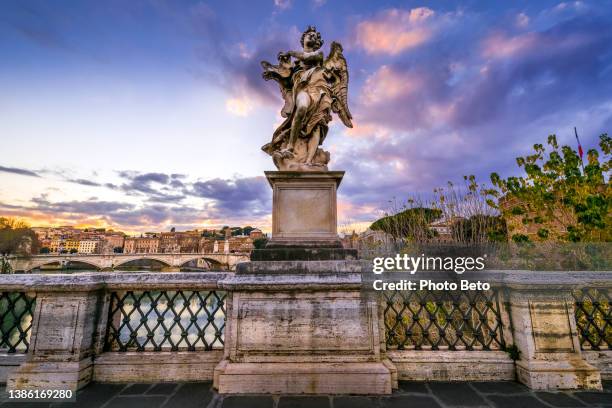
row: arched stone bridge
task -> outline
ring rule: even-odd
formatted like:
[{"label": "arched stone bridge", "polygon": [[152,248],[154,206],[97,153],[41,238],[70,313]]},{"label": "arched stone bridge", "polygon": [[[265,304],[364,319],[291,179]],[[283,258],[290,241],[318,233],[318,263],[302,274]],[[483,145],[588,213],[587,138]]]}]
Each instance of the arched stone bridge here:
[{"label": "arched stone bridge", "polygon": [[90,265],[99,270],[111,270],[132,261],[139,260],[153,260],[158,261],[171,269],[177,269],[191,261],[201,259],[224,266],[233,271],[236,265],[241,262],[245,262],[249,260],[249,253],[147,253],[145,254],[72,254],[50,255],[33,255],[29,257],[12,257],[8,259],[11,266],[14,271],[29,271],[45,265],[57,263],[64,266],[70,262],[78,262]]}]

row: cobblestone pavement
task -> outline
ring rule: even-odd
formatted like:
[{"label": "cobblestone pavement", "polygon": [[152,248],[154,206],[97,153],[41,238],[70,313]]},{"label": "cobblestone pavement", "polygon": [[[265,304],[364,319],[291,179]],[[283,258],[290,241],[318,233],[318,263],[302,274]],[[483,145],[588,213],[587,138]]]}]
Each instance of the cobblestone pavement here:
[{"label": "cobblestone pavement", "polygon": [[186,383],[132,384],[92,384],[77,393],[77,402],[41,402],[33,403],[9,401],[3,387],[0,391],[0,408],[11,407],[44,407],[57,408],[61,407],[108,408],[156,408],[160,407],[195,408],[367,408],[416,408],[477,407],[518,408],[562,407],[612,407],[612,381],[606,381],[603,392],[576,391],[572,392],[534,392],[517,383],[511,382],[456,383],[440,382],[419,383],[415,382],[400,382],[400,388],[390,396],[380,397],[348,396],[221,396],[211,389],[211,383]]}]

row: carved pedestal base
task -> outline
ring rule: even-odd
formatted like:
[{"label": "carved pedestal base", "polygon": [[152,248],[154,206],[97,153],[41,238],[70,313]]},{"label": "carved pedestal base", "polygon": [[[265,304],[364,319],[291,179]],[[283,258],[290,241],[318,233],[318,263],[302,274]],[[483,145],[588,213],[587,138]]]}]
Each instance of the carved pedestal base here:
[{"label": "carved pedestal base", "polygon": [[10,373],[7,379],[7,390],[39,389],[58,389],[75,391],[91,382],[93,371],[93,341],[97,314],[100,306],[99,292],[95,291],[79,292],[67,294],[63,292],[42,292],[37,294],[30,347],[26,360],[19,368]]},{"label": "carved pedestal base", "polygon": [[595,367],[578,358],[571,358],[567,360],[555,361],[534,361],[530,362],[520,361],[516,362],[516,369],[518,380],[530,388],[537,390],[564,389],[593,389],[600,390],[602,386],[601,381],[600,371]]},{"label": "carved pedestal base", "polygon": [[[316,262],[254,262],[240,265],[233,279],[223,283],[234,291],[228,310],[228,326],[226,330],[225,358],[215,370],[214,384],[222,394],[272,393],[289,394],[389,394],[393,386],[392,369],[383,363],[380,352],[381,342],[377,301],[374,295],[360,291],[362,261],[320,261]],[[285,273],[279,274],[279,267],[286,268]]]},{"label": "carved pedestal base", "polygon": [[512,317],[514,341],[520,352],[520,359],[516,363],[516,368],[518,380],[533,389],[602,389],[600,370],[586,362],[583,357],[577,333],[573,307],[574,301],[569,291],[565,290],[554,291],[518,290],[513,291],[510,297],[510,308]]},{"label": "carved pedestal base", "polygon": [[93,368],[93,363],[91,358],[87,358],[77,362],[26,362],[9,375],[7,382],[7,388],[14,390],[32,389],[47,390],[55,389],[60,390],[72,390],[73,392],[85,386],[92,380]]}]

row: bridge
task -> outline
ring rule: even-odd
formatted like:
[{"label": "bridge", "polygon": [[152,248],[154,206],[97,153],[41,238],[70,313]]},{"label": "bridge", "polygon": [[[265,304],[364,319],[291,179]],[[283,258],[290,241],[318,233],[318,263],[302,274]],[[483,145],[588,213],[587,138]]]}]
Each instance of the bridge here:
[{"label": "bridge", "polygon": [[249,253],[155,253],[127,254],[115,253],[113,254],[86,254],[34,255],[27,257],[9,257],[8,261],[14,271],[20,271],[27,272],[45,265],[54,264],[58,264],[64,266],[72,262],[77,262],[89,265],[98,270],[113,270],[127,263],[139,260],[152,260],[160,262],[167,268],[171,270],[177,270],[182,266],[192,261],[202,259],[215,264],[234,270],[236,265],[241,262],[249,261]]}]

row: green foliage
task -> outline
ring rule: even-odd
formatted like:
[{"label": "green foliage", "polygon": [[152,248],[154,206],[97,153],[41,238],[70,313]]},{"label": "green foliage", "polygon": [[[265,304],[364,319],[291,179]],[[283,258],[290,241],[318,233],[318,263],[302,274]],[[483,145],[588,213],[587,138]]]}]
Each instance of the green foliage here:
[{"label": "green foliage", "polygon": [[[569,146],[559,146],[555,135],[550,135],[547,142],[548,149],[541,144],[533,145],[533,154],[516,158],[517,165],[524,169],[524,175],[503,179],[496,173],[491,173],[491,181],[496,188],[489,192],[490,198],[487,202],[499,209],[505,218],[527,214],[521,221],[526,225],[532,224],[539,227],[537,236],[541,239],[551,239],[574,242],[583,241],[610,241],[612,228],[612,197],[609,176],[612,161],[610,156],[612,145],[611,137],[605,134],[600,136],[600,152],[595,149],[590,149],[587,154],[587,160],[584,166],[576,151]],[[522,234],[515,234],[522,240]],[[511,206],[503,206],[506,201]],[[494,198],[499,200],[496,205]]]},{"label": "green foliage", "polygon": [[519,360],[521,352],[515,344],[506,345],[505,350],[513,361],[515,361]]},{"label": "green foliage", "polygon": [[26,256],[32,253],[38,253],[40,246],[40,244],[35,233],[31,230],[27,224],[17,220],[8,218],[0,217],[0,255],[17,255]]},{"label": "green foliage", "polygon": [[262,237],[254,240],[253,243],[255,249],[261,249],[265,248],[266,244],[267,244],[268,240],[266,237]]},{"label": "green foliage", "polygon": [[544,228],[540,228],[537,233],[538,237],[539,237],[543,239],[547,239],[549,235],[549,230],[548,230]]},{"label": "green foliage", "polygon": [[518,206],[516,206],[512,208],[511,213],[514,215],[521,215],[525,213],[525,211],[522,207]]},{"label": "green foliage", "polygon": [[50,252],[50,248],[46,247],[42,247],[40,250],[40,254],[49,254]]},{"label": "green foliage", "polygon": [[423,207],[417,207],[404,210],[393,215],[388,215],[378,220],[371,224],[370,229],[383,231],[391,235],[396,238],[403,239],[414,240],[424,235],[429,238],[433,237],[433,232],[429,230],[429,224],[435,220],[440,218],[442,214],[442,210]]},{"label": "green foliage", "polygon": [[523,234],[516,234],[512,235],[512,240],[516,243],[525,243],[530,241],[528,236]]},{"label": "green foliage", "polygon": [[507,229],[505,220],[498,216],[493,216],[480,214],[474,215],[466,219],[459,219],[453,223],[451,229],[453,238],[457,241],[463,243],[468,244],[486,242],[507,242]]},{"label": "green foliage", "polygon": [[69,253],[71,254],[75,254],[78,253],[78,250],[74,248],[70,249]]}]

